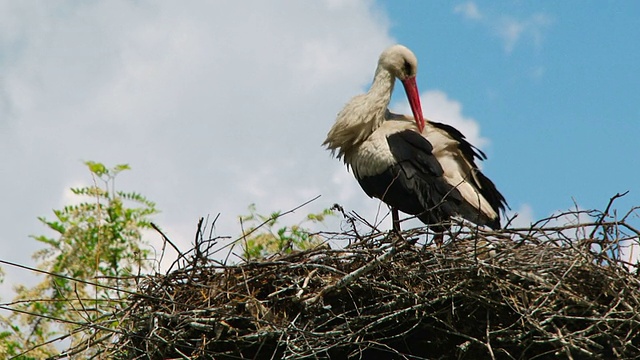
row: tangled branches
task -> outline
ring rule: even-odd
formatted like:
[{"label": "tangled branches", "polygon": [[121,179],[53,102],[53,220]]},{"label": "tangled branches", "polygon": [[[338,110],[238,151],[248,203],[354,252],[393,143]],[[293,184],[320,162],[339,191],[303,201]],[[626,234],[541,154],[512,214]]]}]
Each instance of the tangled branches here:
[{"label": "tangled branches", "polygon": [[[416,229],[397,234],[373,230],[361,219],[347,213],[348,230],[340,233],[321,233],[327,244],[319,248],[230,265],[213,259],[221,248],[216,238],[207,238],[202,223],[195,248],[179,257],[167,273],[139,278],[137,291],[124,298],[121,308],[77,330],[95,334],[60,355],[73,357],[90,348],[95,357],[122,359],[349,359],[440,359],[631,358],[640,357],[640,283],[637,256],[640,249],[640,232],[628,222],[636,208],[618,220],[606,212],[572,212],[545,219],[528,228],[488,231],[455,223],[441,249],[433,245],[426,229]],[[584,221],[584,214],[595,221]]]},{"label": "tangled branches", "polygon": [[632,358],[640,356],[640,283],[637,266],[628,260],[632,247],[638,247],[638,231],[622,221],[608,221],[603,217],[592,223],[557,226],[545,226],[490,232],[458,226],[444,247],[437,249],[428,242],[421,246],[408,245],[407,240],[427,237],[421,229],[394,235],[376,232],[366,235],[357,234],[356,227],[343,234],[323,234],[332,241],[350,241],[349,245],[339,249],[323,248],[234,265],[224,265],[208,259],[206,251],[197,251],[190,261],[171,273],[145,278],[119,319],[122,333],[109,347],[114,357],[124,359],[225,359],[384,358],[415,359],[452,358],[529,359],[556,356],[567,358]]}]

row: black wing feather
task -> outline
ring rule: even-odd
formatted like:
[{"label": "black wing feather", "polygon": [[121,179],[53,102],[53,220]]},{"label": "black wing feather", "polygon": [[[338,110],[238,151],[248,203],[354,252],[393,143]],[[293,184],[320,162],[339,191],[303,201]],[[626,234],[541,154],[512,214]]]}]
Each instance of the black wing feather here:
[{"label": "black wing feather", "polygon": [[430,121],[429,124],[446,132],[455,140],[459,143],[458,147],[466,158],[477,168],[474,158],[478,158],[480,160],[486,160],[487,158],[484,152],[479,149],[467,141],[465,136],[458,130],[452,126],[446,124],[435,122]]},{"label": "black wing feather", "polygon": [[434,224],[439,223],[457,214],[457,209],[463,200],[459,191],[450,185],[442,178],[443,170],[440,164],[432,153],[433,148],[429,141],[417,132],[410,130],[405,130],[388,136],[387,141],[397,163],[387,169],[382,173],[377,175],[358,178],[360,185],[369,196],[379,198],[389,205],[405,213],[418,216],[420,220],[428,224]]},{"label": "black wing feather", "polygon": [[[458,146],[464,157],[473,165],[478,182],[472,177],[468,180],[472,181],[481,194],[488,202],[496,213],[504,212],[505,208],[509,208],[505,198],[497,189],[494,183],[479,170],[475,162],[475,158],[482,160],[487,160],[485,153],[468,142],[463,134],[455,128],[449,125],[436,122],[428,122],[433,126],[447,132],[454,140],[458,142]],[[499,217],[496,224],[488,224],[493,228],[499,228]]]},{"label": "black wing feather", "polygon": [[[369,196],[379,198],[389,205],[407,214],[415,215],[426,224],[436,224],[446,220],[453,216],[468,213],[468,205],[458,190],[444,180],[442,167],[433,154],[433,146],[423,135],[411,130],[405,130],[387,136],[387,141],[390,149],[397,162],[382,173],[377,175],[358,178],[360,185]],[[496,212],[504,211],[506,204],[504,197],[496,188],[493,182],[485,176],[478,170],[474,160],[487,158],[484,153],[470,144],[458,130],[446,124],[431,123],[436,127],[445,131],[457,142],[460,150],[476,171],[477,184],[472,176],[470,179]],[[485,219],[487,225],[495,229],[500,227],[500,216],[493,220]],[[476,221],[480,219],[475,218],[469,220]]]}]

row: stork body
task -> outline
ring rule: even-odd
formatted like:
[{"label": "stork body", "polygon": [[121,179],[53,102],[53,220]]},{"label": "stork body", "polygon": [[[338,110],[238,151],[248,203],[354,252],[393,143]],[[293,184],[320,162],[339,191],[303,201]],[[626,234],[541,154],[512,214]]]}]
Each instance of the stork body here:
[{"label": "stork body", "polygon": [[[474,160],[484,159],[485,155],[466,140],[463,134],[449,125],[423,120],[415,77],[417,70],[417,60],[410,50],[399,44],[387,49],[381,54],[373,82],[369,91],[352,99],[339,114],[324,143],[331,150],[351,168],[356,178],[367,195],[381,199],[391,207],[394,215],[394,228],[400,230],[397,221],[397,210],[416,216],[425,223],[431,225],[440,223],[454,216],[460,216],[479,225],[485,225],[495,229],[500,227],[500,210],[504,210],[506,201],[490,180],[480,172]],[[403,83],[414,117],[389,113],[388,108],[396,78]]]}]

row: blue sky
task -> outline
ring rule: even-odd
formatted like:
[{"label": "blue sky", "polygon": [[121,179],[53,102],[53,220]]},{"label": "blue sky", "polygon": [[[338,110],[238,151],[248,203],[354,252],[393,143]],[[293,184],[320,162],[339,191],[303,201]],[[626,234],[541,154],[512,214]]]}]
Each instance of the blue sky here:
[{"label": "blue sky", "polygon": [[[392,43],[404,43],[416,53],[420,66],[418,78],[425,115],[457,127],[490,156],[483,166],[525,224],[577,204],[583,209],[603,208],[614,193],[631,190],[616,206],[623,212],[640,203],[640,163],[636,138],[640,132],[640,30],[637,25],[640,3],[632,1],[601,2],[555,1],[437,2],[352,0],[247,2],[98,0],[89,2],[32,0],[26,1],[0,0],[0,161],[3,165],[0,218],[5,219],[0,241],[4,246],[1,259],[32,265],[31,255],[40,245],[27,236],[47,232],[37,219],[74,200],[67,189],[92,183],[81,161],[92,160],[108,164],[129,163],[133,170],[119,175],[118,184],[123,190],[140,192],[156,202],[162,212],[154,220],[183,249],[190,247],[198,217],[221,213],[216,229],[218,235],[240,234],[237,216],[246,213],[248,205],[254,202],[261,213],[290,209],[320,194],[322,198],[283,220],[291,224],[336,202],[371,219],[384,215],[379,202],[366,196],[344,166],[320,146],[338,111],[352,96],[365,91],[373,76],[379,54]],[[3,293],[14,283],[26,281],[26,273],[6,268],[8,273]],[[406,111],[406,99],[398,92],[392,107]],[[159,236],[148,239],[156,248],[162,247]],[[339,222],[327,224],[327,230],[336,230]]]}]

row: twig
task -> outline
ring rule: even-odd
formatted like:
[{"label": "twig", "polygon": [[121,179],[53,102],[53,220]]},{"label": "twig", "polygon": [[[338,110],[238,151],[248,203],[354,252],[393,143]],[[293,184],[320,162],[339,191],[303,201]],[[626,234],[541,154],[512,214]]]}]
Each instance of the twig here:
[{"label": "twig", "polygon": [[[621,194],[617,193],[612,197],[610,198],[608,203],[605,209],[602,213],[598,220],[596,221],[596,225],[593,229],[589,236],[591,238],[593,238],[599,226],[602,226],[604,220],[609,214],[610,209],[616,199],[620,198],[628,194],[630,192],[628,191],[625,192]],[[606,230],[602,232],[605,239],[606,241],[607,234]]]},{"label": "twig", "polygon": [[385,262],[393,257],[396,252],[396,247],[393,243],[387,246],[388,250],[383,254],[374,259],[374,260],[343,277],[334,284],[325,287],[315,296],[309,299],[305,300],[305,305],[309,306],[317,302],[321,298],[327,294],[342,288],[348,285],[372,270],[380,264]]}]

